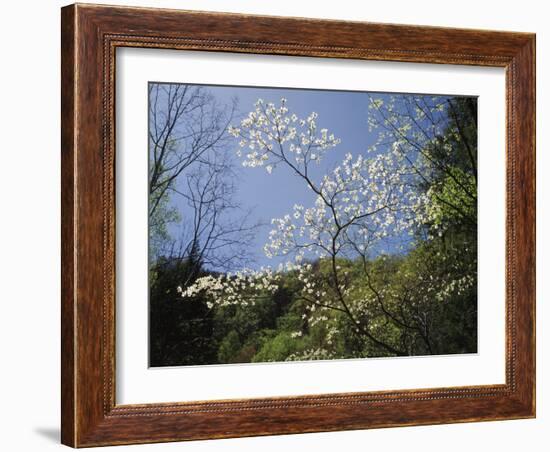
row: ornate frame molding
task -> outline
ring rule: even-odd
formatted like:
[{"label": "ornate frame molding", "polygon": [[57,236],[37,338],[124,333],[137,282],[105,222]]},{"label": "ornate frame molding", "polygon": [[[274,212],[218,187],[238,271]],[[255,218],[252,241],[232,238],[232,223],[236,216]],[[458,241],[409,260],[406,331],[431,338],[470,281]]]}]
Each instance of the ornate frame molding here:
[{"label": "ornate frame molding", "polygon": [[[535,413],[535,36],[530,34],[286,18],[84,5],[77,4],[62,8],[62,412],[62,442],[73,447],[274,434],[534,417]],[[116,405],[115,400],[115,94],[116,48],[140,47],[290,55],[506,67],[507,142],[506,299],[506,384],[500,385],[233,400],[139,405]]]}]

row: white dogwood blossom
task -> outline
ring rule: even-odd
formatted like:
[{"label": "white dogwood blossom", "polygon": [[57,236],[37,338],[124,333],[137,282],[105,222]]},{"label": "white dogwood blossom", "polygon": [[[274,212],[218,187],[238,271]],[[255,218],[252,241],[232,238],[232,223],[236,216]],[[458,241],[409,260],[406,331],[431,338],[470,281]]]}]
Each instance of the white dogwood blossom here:
[{"label": "white dogwood blossom", "polygon": [[303,256],[309,252],[318,257],[324,257],[336,254],[343,256],[351,256],[357,253],[363,254],[377,242],[413,229],[424,222],[426,218],[427,196],[412,187],[410,173],[399,166],[401,154],[381,154],[369,159],[359,155],[355,160],[349,152],[340,165],[329,174],[323,176],[318,185],[312,181],[308,182],[316,195],[314,206],[306,208],[300,205],[295,205],[292,213],[272,220],[273,228],[264,247],[265,254],[269,257],[286,254],[293,252]]},{"label": "white dogwood blossom", "polygon": [[293,353],[287,357],[286,361],[293,361],[316,360],[328,360],[336,358],[335,352],[321,348],[310,348],[312,349],[307,349],[302,352],[298,353]]},{"label": "white dogwood blossom", "polygon": [[187,298],[203,293],[208,297],[207,307],[236,305],[243,306],[254,305],[257,299],[263,296],[274,293],[278,288],[279,273],[274,273],[270,268],[263,268],[258,271],[247,269],[231,274],[221,274],[217,276],[208,275],[197,279],[195,283],[184,289],[180,287],[178,289],[182,297]]},{"label": "white dogwood blossom", "polygon": [[287,105],[287,100],[282,98],[279,105],[259,99],[255,104],[255,109],[236,127],[232,126],[228,128],[229,133],[240,140],[237,152],[237,157],[244,157],[242,163],[243,167],[264,167],[269,174],[283,162],[298,169],[302,169],[312,162],[320,163],[325,153],[341,142],[325,128],[319,130],[317,124],[317,113],[313,112],[306,118],[302,119],[295,114],[290,114]]}]

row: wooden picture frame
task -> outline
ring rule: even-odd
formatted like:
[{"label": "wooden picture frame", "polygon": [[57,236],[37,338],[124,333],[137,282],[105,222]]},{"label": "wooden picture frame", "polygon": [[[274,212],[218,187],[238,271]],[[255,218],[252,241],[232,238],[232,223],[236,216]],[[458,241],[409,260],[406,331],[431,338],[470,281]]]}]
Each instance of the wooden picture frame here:
[{"label": "wooden picture frame", "polygon": [[[259,16],[76,4],[62,8],[62,373],[62,443],[78,447],[358,429],[397,426],[527,418],[535,417],[535,38],[533,34]],[[503,385],[461,387],[200,402],[180,402],[140,405],[116,405],[115,400],[115,122],[115,50],[119,47],[135,47],[302,56],[501,67],[506,69],[506,381]]]}]

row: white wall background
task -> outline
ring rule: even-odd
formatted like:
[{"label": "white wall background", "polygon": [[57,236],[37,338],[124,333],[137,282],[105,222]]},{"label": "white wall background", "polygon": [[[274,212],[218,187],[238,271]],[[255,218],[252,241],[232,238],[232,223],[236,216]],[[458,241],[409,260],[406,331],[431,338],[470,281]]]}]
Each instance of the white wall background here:
[{"label": "white wall background", "polygon": [[[9,451],[37,451],[60,450],[59,440],[60,294],[60,166],[59,51],[60,1],[27,0],[23,2],[5,2],[2,6],[0,92],[0,270],[2,314],[0,328],[1,371],[0,378],[0,448]],[[538,125],[538,304],[537,308],[538,354],[538,412],[536,420],[513,421],[345,432],[122,447],[114,450],[252,451],[309,450],[400,450],[429,452],[443,449],[447,452],[488,449],[503,452],[521,450],[539,451],[548,450],[543,438],[550,428],[549,355],[547,349],[550,339],[544,328],[550,314],[544,298],[550,287],[550,278],[545,278],[550,242],[546,231],[550,229],[550,215],[545,206],[550,195],[550,179],[543,175],[550,164],[550,158],[546,150],[550,143],[543,124],[550,123],[550,36],[544,2],[535,0],[495,1],[463,0],[446,4],[440,0],[375,2],[359,2],[355,0],[313,1],[279,0],[273,3],[254,0],[114,0],[118,4],[386,22],[537,32]]]}]

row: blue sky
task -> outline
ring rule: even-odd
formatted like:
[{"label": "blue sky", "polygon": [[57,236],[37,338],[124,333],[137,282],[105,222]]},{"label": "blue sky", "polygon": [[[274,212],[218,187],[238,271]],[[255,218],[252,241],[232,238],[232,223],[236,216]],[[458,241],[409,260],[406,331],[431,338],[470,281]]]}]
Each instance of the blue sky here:
[{"label": "blue sky", "polygon": [[[340,91],[220,86],[205,86],[220,104],[230,105],[233,99],[238,99],[237,116],[243,116],[254,109],[254,104],[258,98],[278,104],[282,97],[286,97],[289,110],[304,118],[314,111],[318,113],[317,125],[319,129],[326,128],[337,137],[341,139],[341,143],[326,154],[321,164],[316,166],[318,178],[337,166],[348,152],[354,155],[365,154],[367,150],[377,140],[377,131],[369,132],[367,123],[369,99],[368,93]],[[292,212],[293,205],[297,203],[308,207],[313,204],[314,196],[301,179],[286,172],[276,170],[269,176],[263,168],[243,168],[238,160],[239,172],[237,199],[244,209],[253,208],[253,219],[268,223],[257,231],[256,239],[251,248],[257,263],[251,267],[274,266],[286,259],[265,257],[262,248],[271,229],[270,220]],[[173,204],[185,215],[183,202],[173,196]],[[236,161],[237,140],[227,150]],[[173,235],[177,235],[178,227],[174,226],[169,230]],[[240,122],[236,119],[234,125]]]}]

